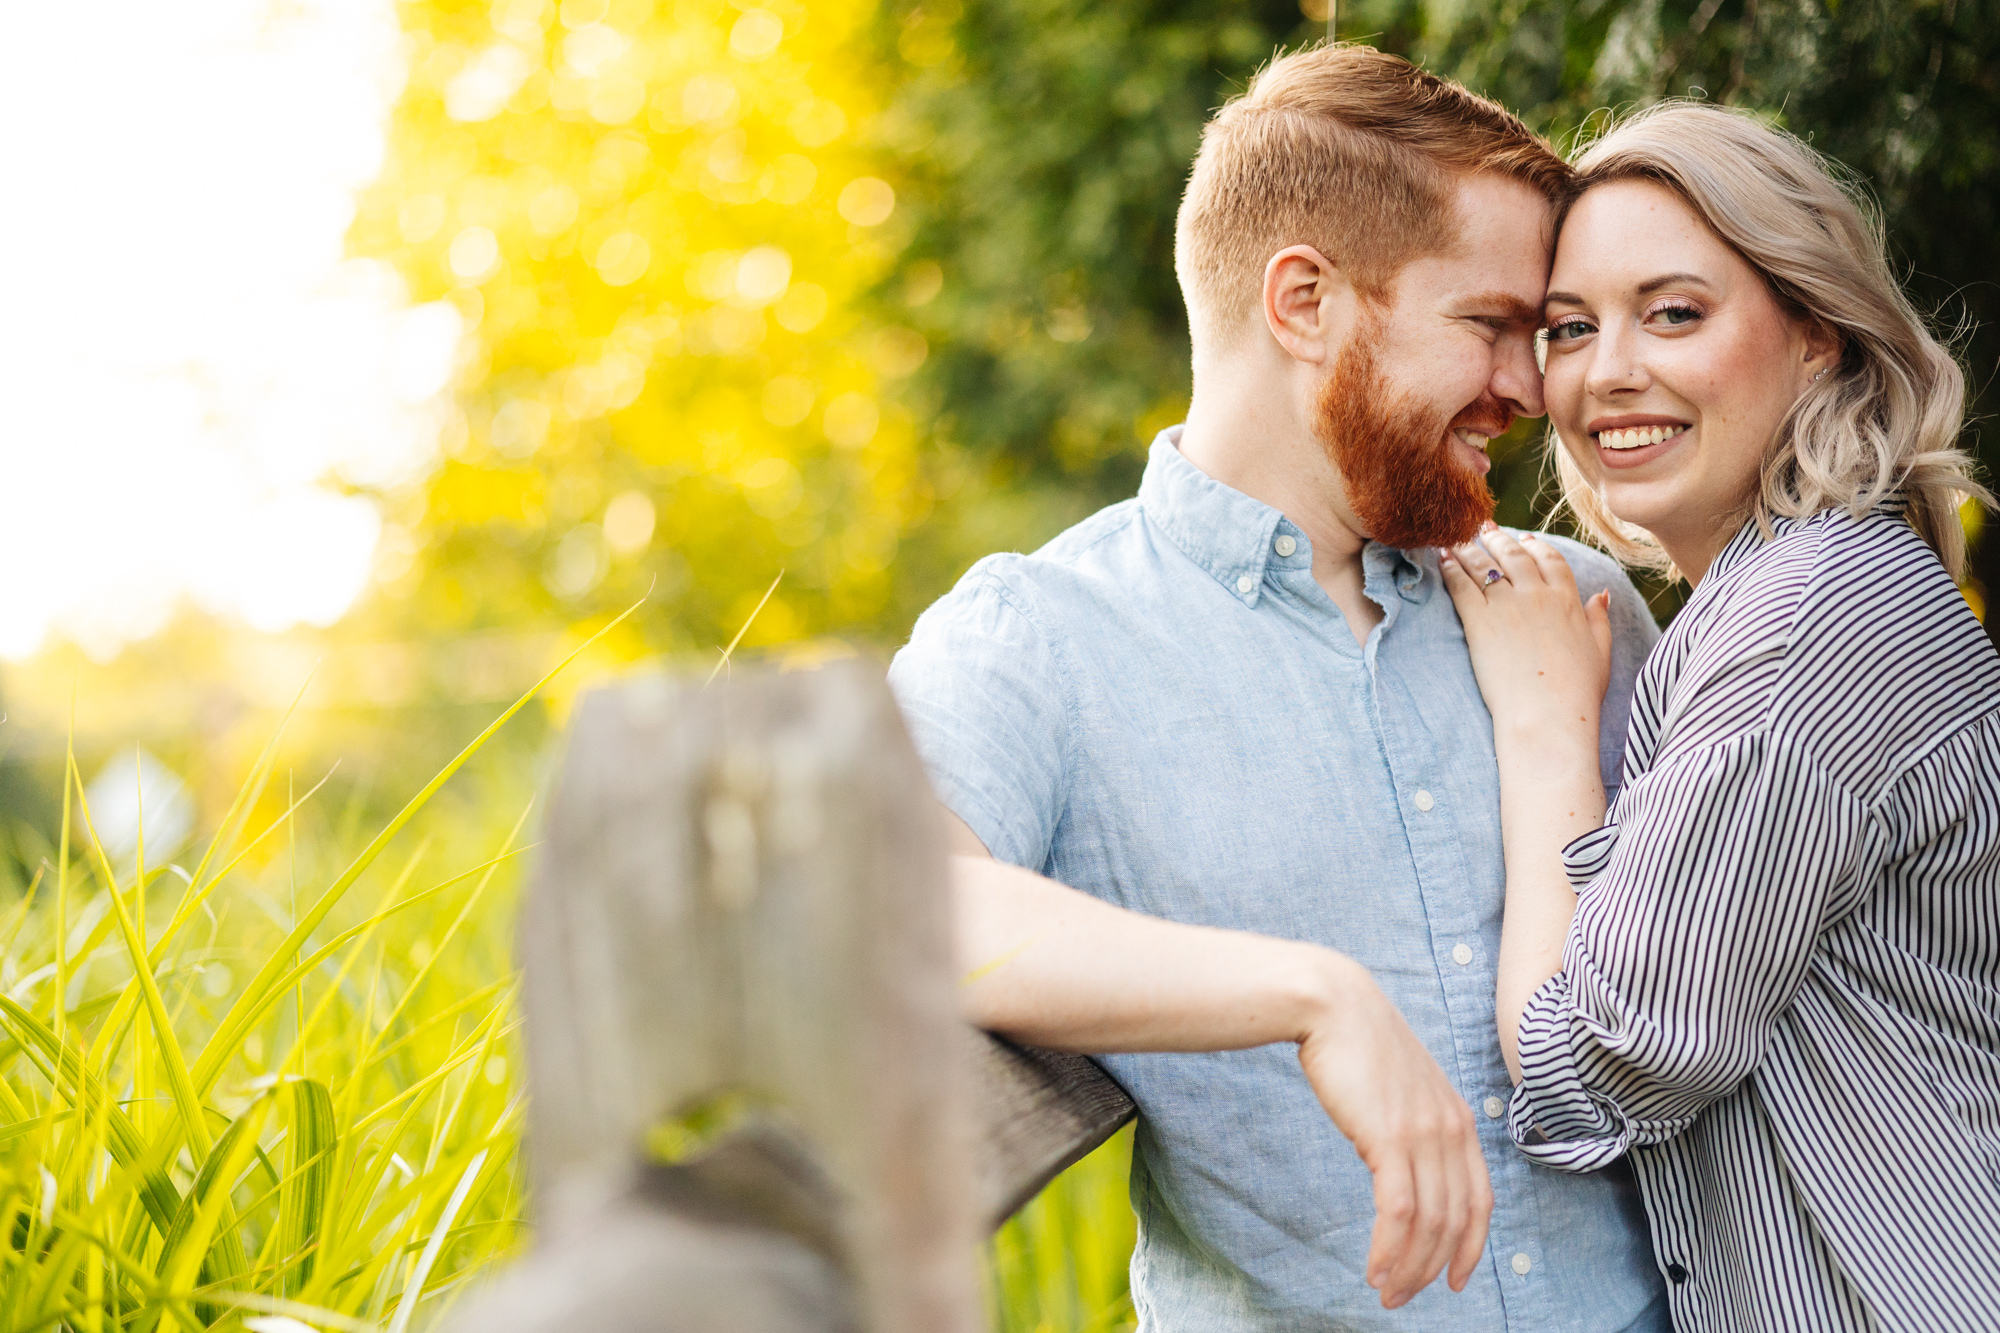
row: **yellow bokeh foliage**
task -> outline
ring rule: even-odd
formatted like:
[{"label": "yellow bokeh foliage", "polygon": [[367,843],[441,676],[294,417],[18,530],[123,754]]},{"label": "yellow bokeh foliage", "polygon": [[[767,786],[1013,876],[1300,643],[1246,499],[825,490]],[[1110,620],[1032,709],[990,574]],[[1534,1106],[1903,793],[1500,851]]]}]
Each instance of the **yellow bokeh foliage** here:
[{"label": "yellow bokeh foliage", "polygon": [[894,402],[895,385],[927,359],[922,334],[869,317],[863,295],[900,275],[897,197],[864,142],[887,77],[866,58],[867,0],[645,1],[641,0],[415,0],[402,6],[410,78],[395,111],[389,159],[354,224],[352,248],[394,262],[419,300],[452,300],[468,328],[438,468],[391,512],[420,553],[385,589],[437,633],[535,619],[590,623],[653,590],[626,650],[707,649],[731,636],[781,568],[784,580],[745,640],[746,647],[881,621],[889,604],[891,566],[904,531],[929,511],[915,420]]}]

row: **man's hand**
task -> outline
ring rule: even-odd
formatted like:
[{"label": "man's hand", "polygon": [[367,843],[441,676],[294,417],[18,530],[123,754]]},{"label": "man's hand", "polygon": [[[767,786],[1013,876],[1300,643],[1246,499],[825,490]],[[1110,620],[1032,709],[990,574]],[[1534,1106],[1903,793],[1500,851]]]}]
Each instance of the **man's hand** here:
[{"label": "man's hand", "polygon": [[1462,1291],[1484,1247],[1493,1198],[1471,1110],[1365,969],[1334,951],[1298,941],[1178,923],[1130,912],[1018,867],[991,860],[977,838],[953,817],[953,873],[962,1003],[969,1022],[1033,1044],[1083,1053],[1232,1050],[1296,1041],[1304,1071],[1325,1110],[1373,1174],[1377,1219],[1366,1278],[1390,1309],[1404,1304],[1448,1266],[1451,1289]]},{"label": "man's hand", "polygon": [[1485,1245],[1494,1198],[1471,1111],[1399,1013],[1362,967],[1339,955],[1329,954],[1330,1000],[1298,1043],[1301,1063],[1320,1103],[1373,1174],[1376,1218],[1366,1276],[1388,1309],[1402,1306],[1449,1265],[1448,1284],[1462,1292]]}]

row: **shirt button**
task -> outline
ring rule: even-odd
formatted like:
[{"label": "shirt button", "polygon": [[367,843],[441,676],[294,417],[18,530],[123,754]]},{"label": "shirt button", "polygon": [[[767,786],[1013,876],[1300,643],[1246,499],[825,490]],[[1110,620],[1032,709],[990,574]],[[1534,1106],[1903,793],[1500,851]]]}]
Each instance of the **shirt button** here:
[{"label": "shirt button", "polygon": [[1295,539],[1288,535],[1281,535],[1274,541],[1274,550],[1279,557],[1291,557],[1297,549]]},{"label": "shirt button", "polygon": [[1238,592],[1247,595],[1256,587],[1256,580],[1246,574],[1238,578],[1235,585]]},{"label": "shirt button", "polygon": [[1677,1285],[1685,1282],[1689,1275],[1687,1269],[1681,1264],[1677,1262],[1670,1262],[1666,1267],[1665,1272],[1670,1281]]},{"label": "shirt button", "polygon": [[1492,1119],[1499,1119],[1505,1112],[1505,1104],[1499,1096],[1489,1096],[1484,1101],[1483,1108],[1487,1116]]},{"label": "shirt button", "polygon": [[1420,811],[1428,812],[1433,809],[1435,802],[1432,796],[1427,790],[1419,789],[1414,795],[1414,803]]},{"label": "shirt button", "polygon": [[1469,965],[1473,957],[1473,951],[1468,944],[1460,943],[1453,947],[1451,955],[1455,963],[1461,966]]},{"label": "shirt button", "polygon": [[1515,1254],[1511,1260],[1512,1270],[1518,1275],[1526,1276],[1532,1268],[1532,1259],[1524,1252]]}]

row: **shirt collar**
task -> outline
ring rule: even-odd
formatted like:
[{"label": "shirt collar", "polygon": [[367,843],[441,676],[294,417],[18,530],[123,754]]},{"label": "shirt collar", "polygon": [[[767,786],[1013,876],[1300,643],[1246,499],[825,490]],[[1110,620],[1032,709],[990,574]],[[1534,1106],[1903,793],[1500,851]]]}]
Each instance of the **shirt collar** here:
[{"label": "shirt collar", "polygon": [[[1719,574],[1724,574],[1748,561],[1768,541],[1757,519],[1753,515],[1742,527],[1712,562],[1703,580],[1704,585]],[[1775,540],[1834,511],[1827,509],[1802,518],[1774,515],[1769,519],[1771,531],[1768,540]],[[1905,517],[1908,499],[1901,493],[1892,491],[1877,501],[1868,512],[1872,516]]]},{"label": "shirt collar", "polygon": [[[1311,568],[1311,550],[1308,538],[1279,511],[1212,478],[1188,461],[1177,448],[1183,427],[1177,425],[1162,431],[1152,444],[1138,496],[1144,513],[1179,549],[1246,605],[1256,605],[1269,566]],[[1371,541],[1364,550],[1364,570],[1371,576],[1388,575],[1405,601],[1422,602],[1436,579],[1434,560],[1413,561],[1408,555]],[[1280,555],[1280,544],[1290,550]]]}]

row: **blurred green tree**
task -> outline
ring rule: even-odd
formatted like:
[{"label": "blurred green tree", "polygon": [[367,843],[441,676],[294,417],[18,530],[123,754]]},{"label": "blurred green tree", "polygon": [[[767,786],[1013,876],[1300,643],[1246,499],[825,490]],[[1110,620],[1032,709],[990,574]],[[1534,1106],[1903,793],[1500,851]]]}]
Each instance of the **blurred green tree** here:
[{"label": "blurred green tree", "polygon": [[882,84],[858,58],[854,34],[872,10],[864,0],[774,0],[739,8],[714,0],[421,1],[403,5],[411,79],[397,106],[388,163],[355,222],[354,246],[395,261],[418,298],[453,300],[470,330],[440,467],[395,509],[404,568],[387,582],[391,616],[443,635],[491,625],[591,619],[653,589],[653,606],[633,623],[623,651],[708,648],[745,621],[781,568],[786,578],[760,615],[750,641],[780,641],[830,627],[881,624],[900,535],[931,503],[917,465],[919,427],[881,388],[922,363],[929,349],[914,329],[875,320],[852,299],[892,271],[900,244],[895,195],[861,148]]},{"label": "blurred green tree", "polygon": [[[1152,433],[1175,419],[1187,391],[1187,335],[1172,271],[1172,219],[1202,120],[1280,47],[1323,36],[1324,9],[1309,17],[1294,5],[1130,0],[1075,10],[1048,0],[908,0],[887,7],[874,32],[885,63],[899,58],[907,70],[874,130],[910,216],[904,274],[876,291],[884,309],[911,304],[935,352],[910,389],[913,408],[979,477],[984,495],[1009,497],[1000,520],[1029,523],[1014,540],[1027,545],[1074,515],[1130,493]],[[1915,295],[1948,328],[1970,328],[1966,360],[1986,411],[2000,354],[2000,289],[1991,278],[2000,235],[1994,190],[2000,150],[2000,6],[1992,0],[1624,0],[1361,0],[1341,8],[1339,34],[1406,55],[1501,101],[1562,144],[1575,143],[1596,112],[1685,95],[1767,111],[1854,172],[1880,202]],[[1539,427],[1522,424],[1502,443],[1494,480],[1508,521],[1530,522],[1541,477]],[[2000,541],[1978,548],[1981,581],[2000,580]],[[1000,545],[997,523],[974,526],[972,547]],[[970,550],[949,550],[944,566],[960,565]]]},{"label": "blurred green tree", "polygon": [[[420,297],[455,300],[472,328],[442,464],[397,510],[382,614],[432,631],[594,619],[654,588],[621,651],[709,649],[735,633],[780,567],[788,572],[747,643],[839,630],[888,643],[979,554],[1032,547],[1095,507],[1132,493],[1151,434],[1177,419],[1188,393],[1186,330],[1172,271],[1172,217],[1202,121],[1277,51],[1326,34],[1321,0],[1111,0],[1081,8],[1048,0],[673,0],[418,0],[402,5],[412,74],[395,116],[390,162],[355,223],[355,248],[394,260]],[[1681,94],[1764,109],[1852,169],[1878,198],[1918,299],[1970,332],[1967,362],[1985,407],[2000,354],[1995,167],[2000,149],[2000,0],[1357,0],[1341,9],[1338,33],[1406,54],[1501,100],[1566,144],[1601,110]],[[1530,522],[1540,481],[1539,427],[1523,422],[1498,448],[1503,517]],[[1975,560],[1983,583],[2000,581],[2000,543],[1981,543]]]}]

